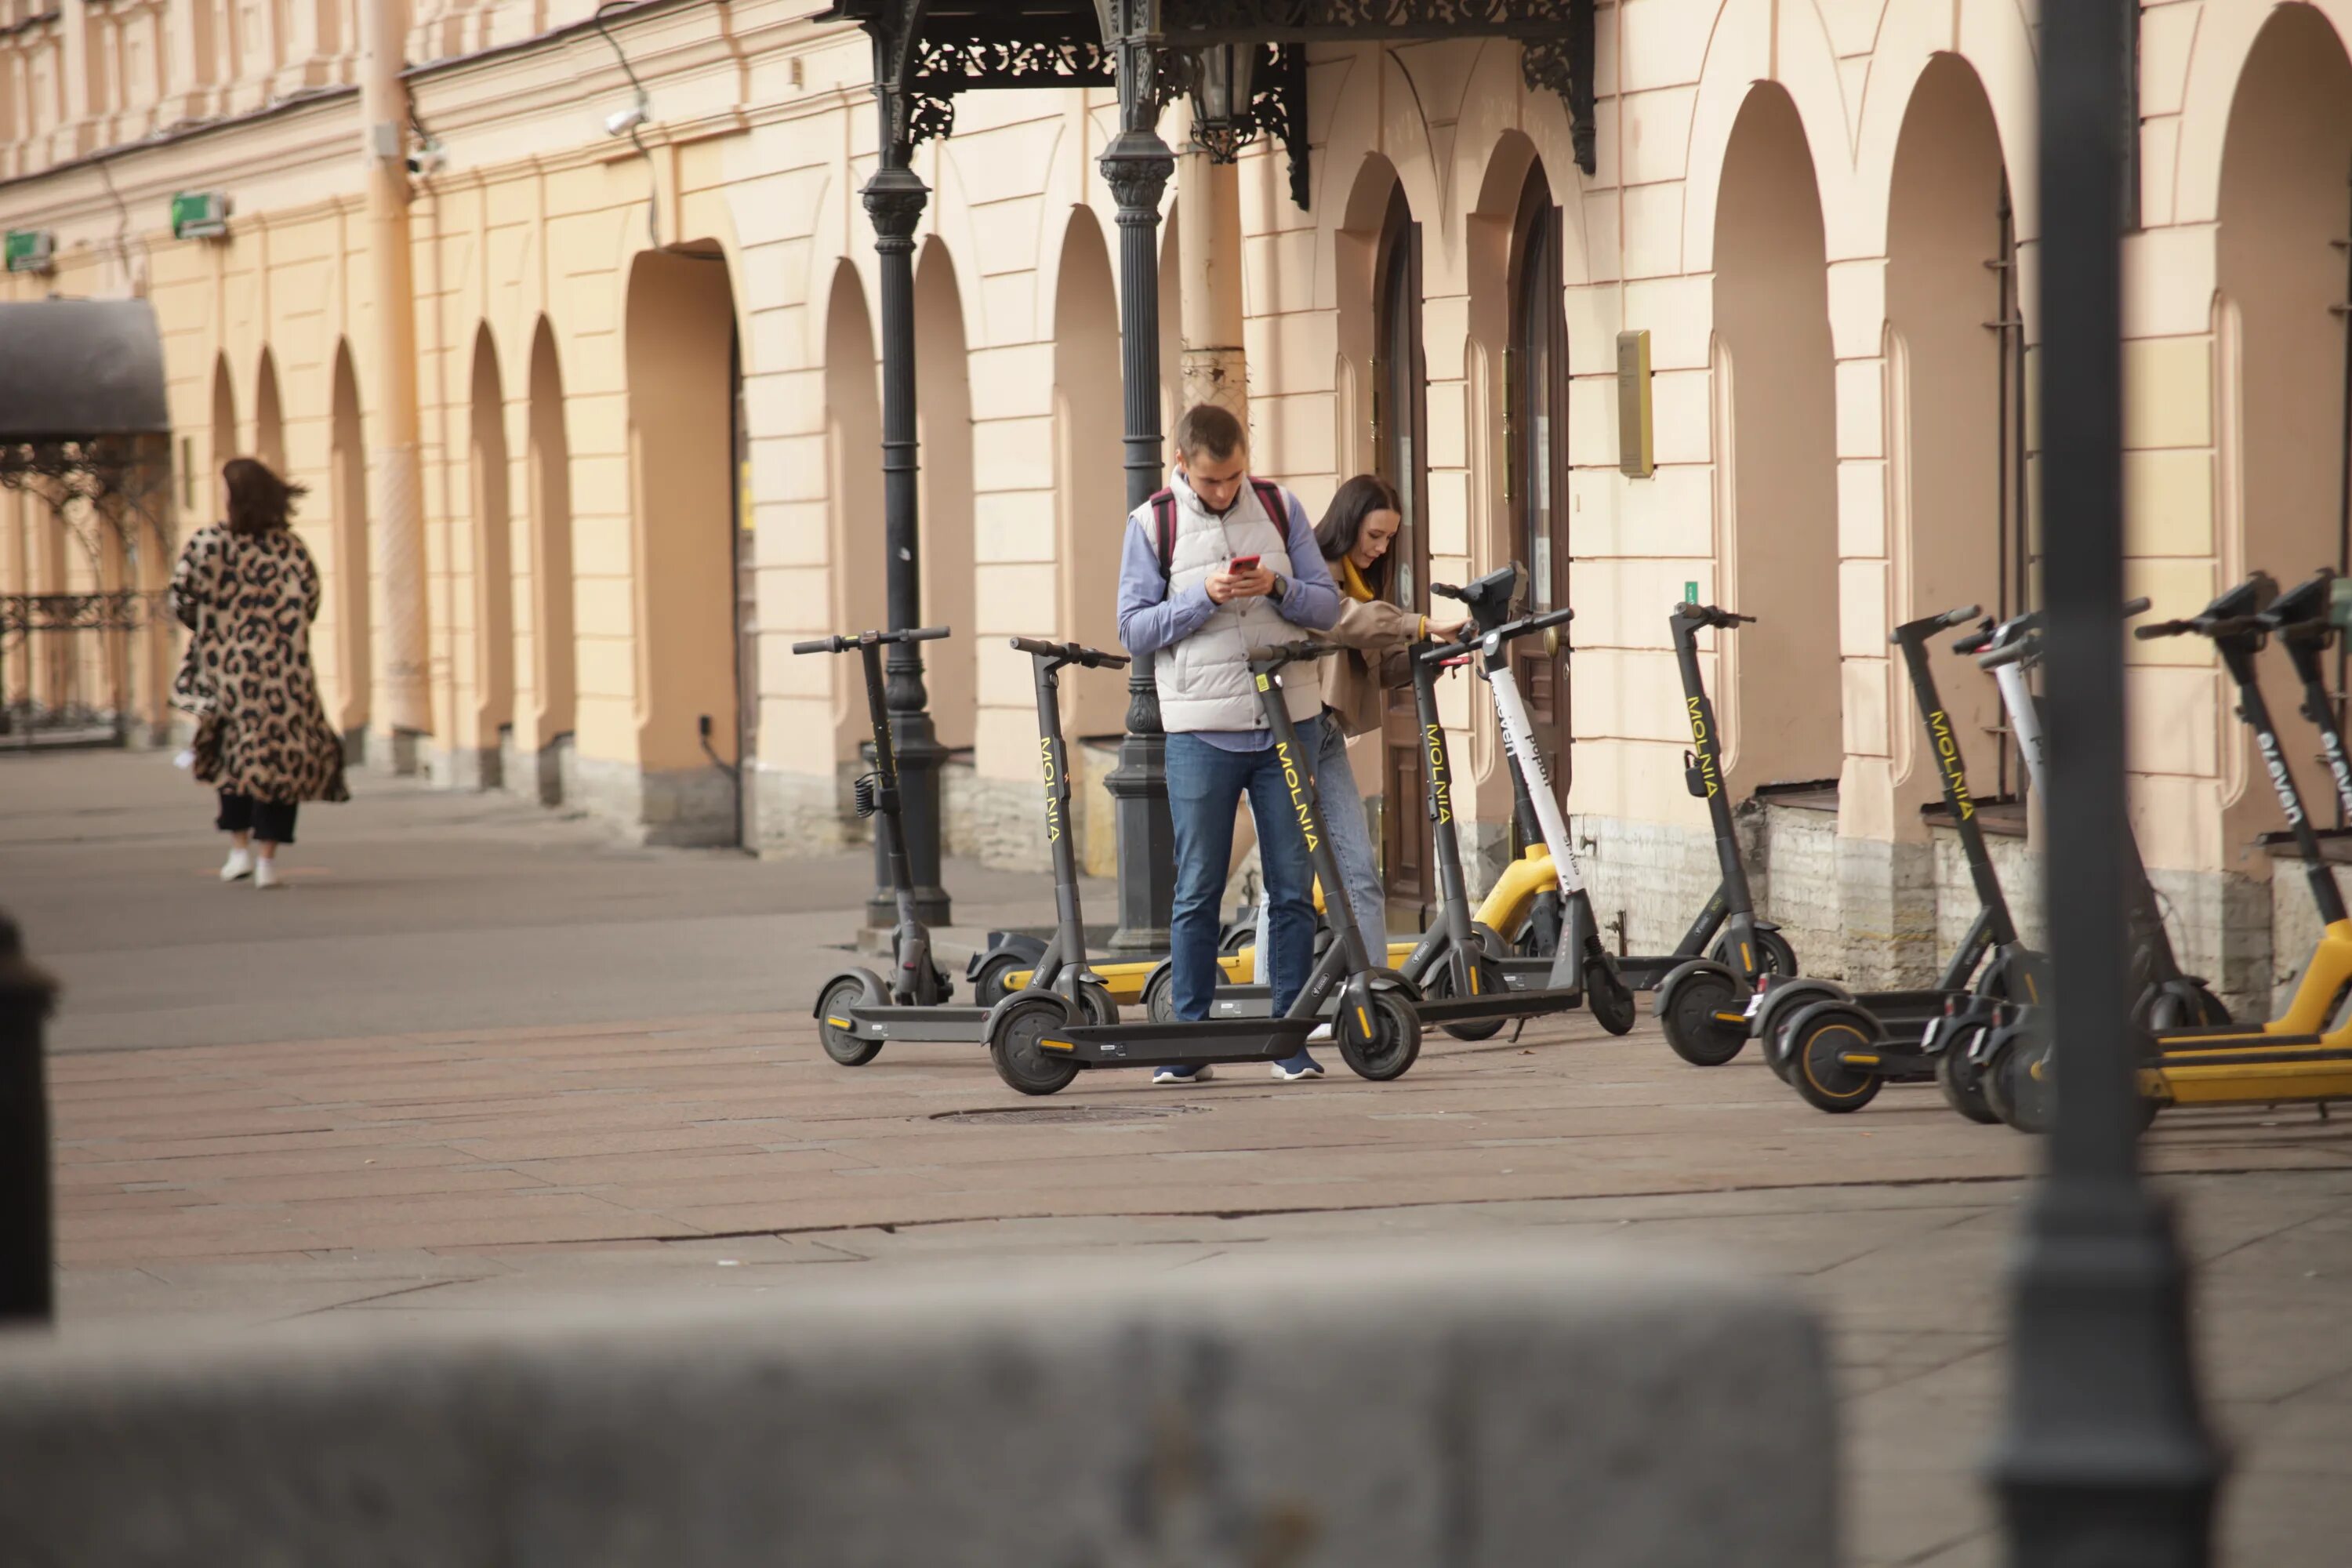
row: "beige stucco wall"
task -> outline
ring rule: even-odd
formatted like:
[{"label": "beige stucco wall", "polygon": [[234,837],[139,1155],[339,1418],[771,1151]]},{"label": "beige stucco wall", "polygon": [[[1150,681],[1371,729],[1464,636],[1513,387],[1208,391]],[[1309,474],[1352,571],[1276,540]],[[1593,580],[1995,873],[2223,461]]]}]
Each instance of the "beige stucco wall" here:
[{"label": "beige stucco wall", "polygon": [[[1311,51],[1312,205],[1292,206],[1281,158],[1253,147],[1242,164],[1245,329],[1256,465],[1319,507],[1341,477],[1370,464],[1371,255],[1392,184],[1423,225],[1433,572],[1441,579],[1496,563],[1509,548],[1502,419],[1512,217],[1532,170],[1565,210],[1576,812],[1600,822],[1699,829],[1679,776],[1685,730],[1663,615],[1685,584],[1768,618],[1710,658],[1736,784],[1837,777],[1842,842],[1926,847],[1916,808],[1931,792],[1888,627],[1993,590],[1990,283],[1978,274],[2002,177],[2014,199],[2032,338],[2033,42],[2023,11],[2000,0],[1629,0],[1600,10],[1597,174],[1575,171],[1563,106],[1523,85],[1515,46],[1475,41]],[[700,426],[724,395],[724,366],[678,335],[740,335],[757,584],[757,772],[767,837],[811,843],[839,835],[834,773],[864,729],[853,665],[789,657],[791,639],[878,619],[882,573],[875,361],[877,263],[856,191],[874,165],[865,41],[813,26],[807,0],[653,7],[611,25],[650,94],[649,159],[601,130],[629,89],[582,4],[420,8],[410,27],[414,100],[448,162],[417,181],[412,219],[425,467],[435,757],[453,783],[479,779],[504,723],[525,752],[552,741],[541,689],[570,690],[578,757],[624,782],[591,803],[643,818],[645,779],[699,777],[697,714],[732,725],[726,475],[659,431]],[[2341,253],[2352,145],[2342,52],[2352,5],[2181,0],[2143,13],[2141,229],[2126,241],[2131,581],[2177,615],[2257,564],[2290,580],[2336,554],[2333,475],[2341,439]],[[358,641],[336,631],[366,593],[330,477],[336,356],[370,352],[349,4],[298,8],[305,33],[236,66],[182,58],[180,3],[113,11],[163,26],[162,90],[60,95],[66,34],[97,25],[80,5],[0,44],[0,219],[56,228],[64,259],[55,279],[10,279],[6,294],[149,292],[164,323],[174,414],[199,466],[214,461],[217,375],[250,448],[265,354],[274,368],[288,463],[314,488],[304,528],[333,585],[319,657],[338,714],[364,717]],[[955,134],[918,154],[932,195],[919,252],[928,594],[960,636],[928,648],[946,733],[1018,800],[1034,742],[1026,668],[1003,635],[1050,629],[1107,641],[1119,502],[1112,203],[1094,165],[1114,119],[1108,92],[991,92],[959,100]],[[2206,649],[2133,646],[2134,808],[2150,863],[2191,876],[2266,879],[2243,846],[2268,816]],[[1656,473],[1618,472],[1614,335],[1651,331]],[[1475,819],[1505,811],[1498,746],[1459,679],[1447,689]],[[532,394],[560,381],[570,516],[536,503]],[[173,244],[159,229],[172,189],[229,188],[238,214],[226,242]],[[110,158],[105,174],[71,158],[197,112],[248,115]],[[1073,694],[1075,730],[1115,731],[1125,701],[1115,677]],[[1990,685],[1950,660],[1945,694],[1971,726],[1992,719]],[[546,571],[568,552],[571,637],[549,648]],[[472,464],[503,449],[504,524]],[[661,242],[720,260],[646,259],[649,199]],[[503,420],[487,446],[476,432],[486,387]]]}]

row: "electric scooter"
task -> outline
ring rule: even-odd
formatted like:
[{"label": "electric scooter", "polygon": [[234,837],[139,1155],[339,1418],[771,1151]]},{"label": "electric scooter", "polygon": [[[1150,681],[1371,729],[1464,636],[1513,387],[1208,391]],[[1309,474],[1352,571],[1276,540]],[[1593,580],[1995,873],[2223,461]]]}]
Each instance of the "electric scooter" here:
[{"label": "electric scooter", "polygon": [[[1118,1023],[1081,1020],[1066,997],[1024,991],[996,1004],[986,1026],[992,1062],[1005,1083],[1026,1095],[1051,1095],[1086,1069],[1282,1061],[1301,1052],[1328,999],[1338,994],[1332,1029],[1343,1060],[1361,1078],[1390,1080],[1408,1071],[1419,1054],[1422,1034],[1410,987],[1400,974],[1374,966],[1345,897],[1333,897],[1327,912],[1335,940],[1316,962],[1296,1000],[1280,1017]],[[1255,652],[1249,662],[1295,815],[1317,873],[1329,889],[1345,886],[1324,823],[1311,768],[1286,708],[1280,673],[1286,666],[1328,653],[1329,646],[1302,640]]]},{"label": "electric scooter", "polygon": [[1967,780],[1959,740],[1939,696],[1927,657],[1927,642],[1937,633],[1978,617],[1976,605],[1898,626],[1888,639],[1901,649],[1942,787],[1980,906],[1977,919],[1933,989],[1855,993],[1825,979],[1765,980],[1749,1007],[1749,1034],[1763,1043],[1767,1060],[1808,1102],[1825,1111],[1846,1113],[1868,1104],[1890,1080],[1926,1080],[1937,1073],[1927,1041],[1950,1007],[1987,1007],[1999,1001],[2037,1002],[2042,993],[2042,959],[2021,943],[1993,864]]},{"label": "electric scooter", "polygon": [[[1011,646],[1032,656],[1045,788],[1045,819],[1056,893],[1057,931],[1034,967],[1025,991],[1054,994],[1090,1021],[1116,1022],[1117,1005],[1087,968],[1076,859],[1070,835],[1069,784],[1058,704],[1058,671],[1065,667],[1118,668],[1128,659],[1078,645],[1015,637]],[[824,983],[813,1012],[827,1055],[845,1067],[871,1061],[887,1041],[982,1043],[992,1010],[988,1005],[950,1006],[945,981],[938,981],[927,999],[922,987],[910,983],[889,991],[871,970],[857,965],[837,972]],[[895,764],[882,699],[881,644],[946,635],[929,628],[912,633],[869,633],[796,644],[794,653],[861,649],[876,733],[877,773],[857,782],[859,815],[878,814],[900,912],[896,942],[901,975],[920,973],[909,965],[910,953],[928,963],[929,933],[914,917]]]},{"label": "electric scooter", "polygon": [[[886,710],[882,648],[892,644],[940,639],[951,635],[947,627],[924,627],[832,636],[793,643],[793,654],[860,652],[875,750],[875,770],[854,781],[855,811],[861,819],[876,816],[893,884],[897,916],[892,941],[893,973],[888,985],[862,967],[839,973],[820,988],[818,1016],[824,1016],[824,1002],[852,976],[864,976],[876,1001],[886,999],[904,1007],[927,1007],[948,1001],[952,984],[932,962],[929,930],[916,914],[911,873],[906,853],[896,757]],[[879,1041],[859,1043],[853,1048],[829,1036],[824,1040],[829,1055],[844,1065],[861,1065],[879,1050]]]},{"label": "electric scooter", "polygon": [[[2316,726],[2332,778],[2347,810],[2352,812],[2352,773],[2321,668],[2321,654],[2337,633],[2327,618],[2334,574],[2326,571],[2283,597],[2267,574],[2259,573],[2216,598],[2198,616],[2134,628],[2139,640],[2198,634],[2212,639],[2239,696],[2239,715],[2252,730],[2302,861],[2324,929],[2284,1015],[2262,1024],[2160,1028],[2139,1076],[2147,1117],[2170,1104],[2268,1104],[2352,1099],[2352,1017],[2344,1005],[2352,990],[2352,919],[2319,844],[2258,683],[2254,657],[2266,637],[2275,634],[2287,647],[2304,692],[2303,714]],[[2050,1044],[2042,1016],[2033,1013],[1994,1033],[1979,1046],[1985,1098],[2000,1120],[2021,1131],[2041,1132],[2050,1125],[2054,1081],[2048,1069]]]},{"label": "electric scooter", "polygon": [[[2132,952],[2130,971],[2137,997],[2131,1016],[2136,1023],[2162,1028],[2228,1024],[2229,1013],[2203,979],[2181,971],[2134,835],[2127,833],[2128,878],[2125,913]],[[2046,792],[2046,742],[2041,706],[2031,687],[2030,671],[2041,660],[2042,616],[2038,610],[1984,626],[1953,644],[1955,652],[1976,656],[1979,665],[1992,674],[2034,793]],[[1988,1123],[2000,1121],[1983,1094],[1980,1042],[1993,1031],[2014,1024],[2021,1011],[2019,1005],[1972,995],[1948,1001],[1946,1016],[1932,1026],[1922,1047],[1935,1062],[1937,1083],[1951,1107],[1970,1121]],[[2147,611],[2150,603],[2143,597],[2124,605],[2126,619]]]},{"label": "electric scooter", "polygon": [[[1449,751],[1436,707],[1435,680],[1438,668],[1477,657],[1490,680],[1498,670],[1507,675],[1512,642],[1566,625],[1575,612],[1566,608],[1496,626],[1477,637],[1478,654],[1465,654],[1460,647],[1423,643],[1413,650],[1412,666],[1417,720],[1421,725],[1425,807],[1429,815],[1441,898],[1439,921],[1411,948],[1401,968],[1424,1029],[1433,1024],[1464,1039],[1486,1039],[1506,1023],[1563,1011],[1587,1004],[1589,980],[1598,995],[1608,976],[1596,965],[1588,970],[1566,945],[1548,964],[1548,984],[1533,988],[1507,984],[1501,942],[1474,927],[1452,805]],[[1211,1001],[1211,1018],[1263,1017],[1271,1011],[1271,988],[1254,984],[1221,984]],[[1596,1015],[1621,1035],[1634,1021],[1631,998],[1620,986],[1614,994],[1622,1004],[1612,1011],[1605,998]],[[1167,987],[1155,980],[1157,995],[1167,995]]]},{"label": "electric scooter", "polygon": [[1800,971],[1796,955],[1775,924],[1757,920],[1729,796],[1719,766],[1719,728],[1700,670],[1696,638],[1702,627],[1730,633],[1757,618],[1706,605],[1676,602],[1669,611],[1670,632],[1685,691],[1693,747],[1685,753],[1685,786],[1707,804],[1720,871],[1719,883],[1671,954],[1617,960],[1631,984],[1654,990],[1654,1008],[1671,1048],[1693,1065],[1719,1066],[1737,1056],[1748,1038],[1742,1004],[1767,976],[1795,976]]}]

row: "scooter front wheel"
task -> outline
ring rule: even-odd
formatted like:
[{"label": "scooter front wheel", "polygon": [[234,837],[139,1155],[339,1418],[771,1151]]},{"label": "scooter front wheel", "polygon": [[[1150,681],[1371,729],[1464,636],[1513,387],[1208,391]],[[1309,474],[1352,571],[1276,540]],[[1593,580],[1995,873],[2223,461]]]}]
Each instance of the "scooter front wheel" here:
[{"label": "scooter front wheel", "polygon": [[882,1048],[883,1041],[862,1039],[850,1027],[851,1010],[868,1002],[868,985],[857,974],[836,976],[821,994],[815,1013],[820,1041],[829,1058],[845,1067],[862,1066],[873,1059]]},{"label": "scooter front wheel", "polygon": [[1981,1124],[1996,1124],[2001,1120],[1987,1101],[1983,1070],[1971,1058],[1969,1040],[1948,1042],[1936,1058],[1937,1083],[1949,1107],[1969,1121]]},{"label": "scooter front wheel", "polygon": [[[1416,1061],[1423,1038],[1418,1016],[1407,998],[1393,990],[1374,991],[1367,1020],[1359,1020],[1353,1008],[1343,1006],[1335,1034],[1343,1061],[1358,1076],[1374,1081],[1388,1081],[1402,1076]],[[1371,1033],[1367,1037],[1363,1026],[1369,1020]]]},{"label": "scooter front wheel", "polygon": [[1035,1096],[1052,1095],[1068,1085],[1080,1069],[1078,1062],[1043,1047],[1040,1042],[1067,1026],[1065,1011],[1059,998],[1039,998],[1009,1005],[993,1016],[987,1041],[992,1065],[1004,1083],[1024,1094]]},{"label": "scooter front wheel", "polygon": [[[1471,960],[1478,995],[1497,995],[1507,992],[1507,982],[1499,963],[1482,951]],[[1489,1039],[1500,1032],[1506,1021],[1498,1018],[1442,1025],[1443,1031],[1457,1039],[1475,1042]],[[1449,961],[1438,963],[1430,973],[1429,994],[1434,998],[1454,996],[1454,965]]]},{"label": "scooter front wheel", "polygon": [[[1799,963],[1791,945],[1776,931],[1758,930],[1755,933],[1757,969],[1759,975],[1795,976],[1801,973]],[[1727,934],[1717,939],[1708,954],[1713,960],[1736,972],[1743,968],[1731,938]]]},{"label": "scooter front wheel", "polygon": [[1612,965],[1599,957],[1588,957],[1582,974],[1586,1005],[1592,1017],[1611,1035],[1622,1037],[1631,1032],[1638,1017],[1636,998]]},{"label": "scooter front wheel", "polygon": [[1725,971],[1701,966],[1683,975],[1660,1000],[1658,1011],[1668,1045],[1686,1062],[1706,1068],[1727,1064],[1739,1054],[1748,1038],[1739,992],[1734,977]]}]

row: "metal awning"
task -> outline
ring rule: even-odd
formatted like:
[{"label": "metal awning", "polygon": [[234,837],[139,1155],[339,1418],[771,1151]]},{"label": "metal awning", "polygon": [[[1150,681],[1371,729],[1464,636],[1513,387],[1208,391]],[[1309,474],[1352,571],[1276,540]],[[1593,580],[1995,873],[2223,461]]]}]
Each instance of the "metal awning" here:
[{"label": "metal awning", "polygon": [[161,343],[154,311],[146,300],[45,300],[0,304],[0,445],[82,442],[102,437],[168,433],[170,427]]}]

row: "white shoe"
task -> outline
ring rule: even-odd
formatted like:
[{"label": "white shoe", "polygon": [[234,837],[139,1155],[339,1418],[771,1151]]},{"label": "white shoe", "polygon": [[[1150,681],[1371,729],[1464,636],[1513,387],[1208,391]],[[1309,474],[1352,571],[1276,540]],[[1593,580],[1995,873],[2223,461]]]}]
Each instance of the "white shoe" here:
[{"label": "white shoe", "polygon": [[1335,1040],[1332,1024],[1326,1022],[1317,1026],[1307,1037],[1307,1044],[1333,1044]]},{"label": "white shoe", "polygon": [[253,878],[255,886],[258,889],[268,889],[280,887],[284,884],[276,870],[273,859],[257,858],[254,864]]},{"label": "white shoe", "polygon": [[256,858],[249,847],[232,847],[219,872],[219,879],[225,882],[236,882],[253,875]]},{"label": "white shoe", "polygon": [[1213,1065],[1204,1064],[1192,1068],[1171,1066],[1156,1068],[1151,1080],[1154,1086],[1183,1086],[1207,1081],[1213,1078]]}]

